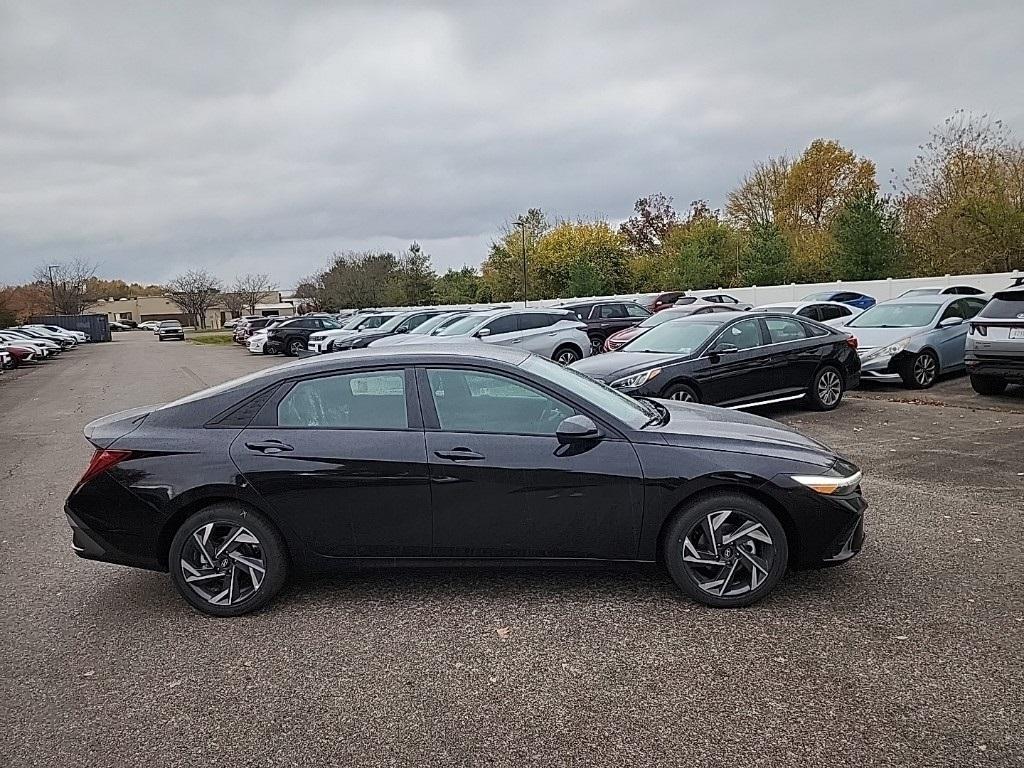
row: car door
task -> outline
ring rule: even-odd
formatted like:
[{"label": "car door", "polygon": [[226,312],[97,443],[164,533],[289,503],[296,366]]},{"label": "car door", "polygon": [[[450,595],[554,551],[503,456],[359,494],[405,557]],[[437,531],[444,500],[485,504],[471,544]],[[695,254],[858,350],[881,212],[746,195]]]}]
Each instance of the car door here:
[{"label": "car door", "polygon": [[465,365],[421,369],[417,375],[424,415],[433,504],[434,555],[445,557],[611,558],[627,560],[636,556],[642,519],[643,490],[640,463],[631,444],[605,425],[603,438],[580,445],[561,445],[555,434],[559,422],[582,409],[514,374]]},{"label": "car door", "polygon": [[771,358],[765,347],[764,331],[758,318],[744,318],[725,327],[711,343],[701,357],[704,364],[695,367],[695,374],[702,393],[703,402],[718,405],[735,405],[761,398],[771,385],[765,369]]},{"label": "car door", "polygon": [[605,338],[613,333],[635,325],[637,320],[630,317],[626,307],[622,302],[599,304],[594,311],[596,318],[594,325]]},{"label": "car door", "polygon": [[430,490],[423,433],[412,369],[380,368],[372,370],[311,376],[282,386],[233,442],[230,455],[244,477],[312,551],[327,557],[426,556],[431,548]]},{"label": "car door", "polygon": [[769,373],[771,392],[766,394],[769,398],[789,396],[807,391],[822,356],[821,344],[808,336],[806,325],[792,317],[764,317],[763,321],[768,337],[770,357],[765,361],[766,369]]},{"label": "car door", "polygon": [[519,313],[510,313],[493,319],[477,331],[476,336],[485,343],[507,345],[511,346],[522,344],[522,337],[519,328]]},{"label": "car door", "polygon": [[[965,305],[966,299],[957,299],[949,304],[940,314],[933,331],[928,334],[934,340],[933,344],[939,357],[941,369],[945,370],[952,367],[963,365],[967,333],[970,325],[966,322],[966,314],[970,312]],[[942,321],[949,318],[961,318],[964,322],[948,327],[941,327]]]},{"label": "car door", "polygon": [[550,313],[523,313],[518,316],[519,329],[522,349],[547,357],[551,357],[557,342],[558,330],[554,326],[558,319],[567,318],[569,315],[557,315]]}]

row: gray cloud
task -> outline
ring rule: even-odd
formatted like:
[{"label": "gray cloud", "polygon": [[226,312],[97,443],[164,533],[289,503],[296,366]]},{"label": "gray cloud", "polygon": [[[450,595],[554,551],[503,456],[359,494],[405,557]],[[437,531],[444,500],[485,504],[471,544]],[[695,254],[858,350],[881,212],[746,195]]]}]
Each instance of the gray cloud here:
[{"label": "gray cloud", "polygon": [[1024,7],[1017,3],[745,3],[619,2],[511,3],[51,3],[6,3],[0,28],[0,282],[26,280],[35,264],[78,255],[99,261],[103,275],[158,282],[197,264],[230,278],[238,271],[268,271],[285,286],[322,265],[333,250],[400,247],[419,239],[440,267],[479,263],[493,234],[509,216],[531,205],[561,215],[627,216],[636,197],[658,190],[684,203],[701,196],[717,205],[754,162],[770,154],[797,153],[816,136],[834,137],[877,162],[882,183],[907,164],[930,128],[958,107],[994,113],[1022,133],[1024,112],[1017,75],[1024,70]]}]

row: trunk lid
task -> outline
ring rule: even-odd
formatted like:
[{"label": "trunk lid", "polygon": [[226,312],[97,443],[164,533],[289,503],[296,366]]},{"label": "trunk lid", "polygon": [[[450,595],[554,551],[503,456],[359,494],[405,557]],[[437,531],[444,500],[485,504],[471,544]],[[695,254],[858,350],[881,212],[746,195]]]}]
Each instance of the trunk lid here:
[{"label": "trunk lid", "polygon": [[160,405],[150,405],[121,411],[95,420],[87,424],[83,431],[86,438],[92,445],[99,449],[109,448],[115,441],[135,430],[145,419],[150,413],[160,407]]}]

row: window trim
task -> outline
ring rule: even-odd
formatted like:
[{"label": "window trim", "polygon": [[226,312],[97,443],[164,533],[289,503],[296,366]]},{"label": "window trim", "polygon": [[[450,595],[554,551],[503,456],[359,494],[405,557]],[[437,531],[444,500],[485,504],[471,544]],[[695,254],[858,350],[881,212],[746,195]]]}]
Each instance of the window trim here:
[{"label": "window trim", "polygon": [[525,375],[502,368],[467,362],[442,362],[416,366],[416,380],[424,432],[495,436],[517,436],[550,439],[555,439],[555,435],[539,435],[535,433],[475,431],[465,430],[447,430],[441,428],[428,376],[428,370],[454,370],[474,372],[501,376],[538,391],[572,408],[577,414],[586,415],[605,431],[605,440],[626,440],[624,430],[601,411],[596,411],[587,403],[582,405],[560,392]]},{"label": "window trim", "polygon": [[[419,398],[414,396],[416,389],[413,369],[406,365],[369,365],[350,369],[323,371],[316,374],[296,377],[284,380],[278,384],[278,389],[268,400],[246,428],[273,429],[292,431],[365,431],[398,432],[423,431],[423,420]],[[323,378],[373,373],[383,373],[391,371],[397,372],[401,371],[404,375],[406,410],[408,426],[403,427],[301,426],[281,426],[278,422],[278,408],[281,402],[298,383]]]}]

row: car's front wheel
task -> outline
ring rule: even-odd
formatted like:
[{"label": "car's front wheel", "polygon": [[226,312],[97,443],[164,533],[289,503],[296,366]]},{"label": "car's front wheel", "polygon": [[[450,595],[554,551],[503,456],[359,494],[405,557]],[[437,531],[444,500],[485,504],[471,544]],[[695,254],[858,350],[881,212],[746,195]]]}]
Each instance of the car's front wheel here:
[{"label": "car's front wheel", "polygon": [[971,385],[975,392],[982,395],[997,395],[1002,394],[1006,389],[1009,383],[1004,379],[996,376],[972,374],[970,378]]},{"label": "car's front wheel", "polygon": [[937,380],[939,373],[939,362],[937,356],[929,350],[925,350],[919,353],[909,355],[898,365],[898,372],[905,386],[912,389],[923,389],[930,388]]},{"label": "car's front wheel", "polygon": [[712,607],[741,607],[753,604],[769,594],[785,572],[788,560],[788,544],[782,524],[769,509],[753,498],[741,494],[724,492],[706,496],[676,514],[670,523],[663,541],[663,559],[675,583],[688,595],[697,601]]},{"label": "car's front wheel", "polygon": [[691,402],[696,403],[700,402],[699,396],[695,389],[688,385],[679,383],[680,384],[673,384],[666,388],[663,394],[663,398],[684,402]]},{"label": "car's front wheel", "polygon": [[297,356],[299,352],[306,349],[306,342],[300,338],[292,339],[287,342],[285,349],[288,356]]},{"label": "car's front wheel", "polygon": [[806,394],[807,403],[815,410],[827,411],[836,408],[841,402],[845,388],[842,373],[836,368],[832,366],[826,366],[817,371]]},{"label": "car's front wheel", "polygon": [[287,577],[288,563],[285,544],[279,532],[263,516],[248,508],[234,503],[220,503],[199,511],[187,519],[173,538],[168,555],[168,566],[175,586],[184,599],[200,611],[217,617],[232,617],[258,610],[266,605],[282,588]]}]

